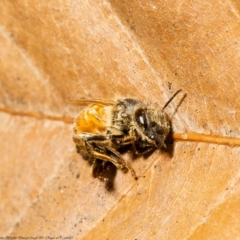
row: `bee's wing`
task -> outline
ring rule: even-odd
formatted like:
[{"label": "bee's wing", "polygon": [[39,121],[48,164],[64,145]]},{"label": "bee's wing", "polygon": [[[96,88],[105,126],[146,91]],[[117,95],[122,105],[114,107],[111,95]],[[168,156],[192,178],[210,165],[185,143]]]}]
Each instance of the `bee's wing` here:
[{"label": "bee's wing", "polygon": [[117,104],[115,102],[110,100],[94,99],[68,99],[69,102],[74,105],[83,105],[96,104],[111,105]]}]

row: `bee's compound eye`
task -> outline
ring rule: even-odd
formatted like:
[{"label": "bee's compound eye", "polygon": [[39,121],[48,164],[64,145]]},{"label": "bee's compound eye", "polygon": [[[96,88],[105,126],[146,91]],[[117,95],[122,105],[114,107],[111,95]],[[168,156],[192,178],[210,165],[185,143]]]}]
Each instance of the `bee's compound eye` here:
[{"label": "bee's compound eye", "polygon": [[135,114],[135,118],[138,124],[141,126],[147,127],[147,121],[146,114],[144,110],[145,109],[138,109]]},{"label": "bee's compound eye", "polygon": [[139,121],[143,126],[145,123],[145,119],[143,115],[139,115]]}]

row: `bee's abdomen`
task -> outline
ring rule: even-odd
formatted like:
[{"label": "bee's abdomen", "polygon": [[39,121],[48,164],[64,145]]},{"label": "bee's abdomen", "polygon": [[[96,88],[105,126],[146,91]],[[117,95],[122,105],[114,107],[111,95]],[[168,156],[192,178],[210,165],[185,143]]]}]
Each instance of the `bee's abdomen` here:
[{"label": "bee's abdomen", "polygon": [[75,129],[76,133],[88,132],[91,133],[104,133],[106,130],[106,115],[105,106],[101,104],[95,104],[87,108],[80,112],[80,113],[75,120]]}]

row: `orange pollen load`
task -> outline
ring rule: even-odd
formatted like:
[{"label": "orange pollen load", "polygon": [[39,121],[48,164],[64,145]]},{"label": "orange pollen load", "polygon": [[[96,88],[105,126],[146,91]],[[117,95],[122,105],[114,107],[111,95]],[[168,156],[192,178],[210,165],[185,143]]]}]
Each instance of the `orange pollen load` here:
[{"label": "orange pollen load", "polygon": [[76,127],[77,132],[80,133],[84,132],[95,133],[104,133],[106,130],[106,115],[105,108],[107,107],[101,104],[94,104],[80,112],[80,113],[76,119],[75,121]]}]

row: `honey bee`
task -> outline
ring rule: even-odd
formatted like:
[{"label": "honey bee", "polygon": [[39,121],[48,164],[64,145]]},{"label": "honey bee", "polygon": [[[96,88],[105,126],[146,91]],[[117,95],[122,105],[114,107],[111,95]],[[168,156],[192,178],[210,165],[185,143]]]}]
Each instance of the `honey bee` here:
[{"label": "honey bee", "polygon": [[94,100],[87,100],[83,99],[77,100],[70,100],[75,104],[88,106],[79,113],[74,122],[73,139],[76,145],[77,152],[81,154],[85,160],[89,162],[92,167],[92,173],[93,177],[105,182],[109,180],[107,176],[112,164],[124,172],[130,171],[133,177],[136,179],[138,178],[133,168],[124,160],[119,151],[122,148],[126,146],[131,146],[136,154],[145,154],[160,148],[166,148],[165,140],[170,131],[170,119],[164,110],[168,105],[181,90],[178,90],[161,109],[155,105],[151,104],[148,104],[136,99],[128,98],[119,99],[116,101]]}]

